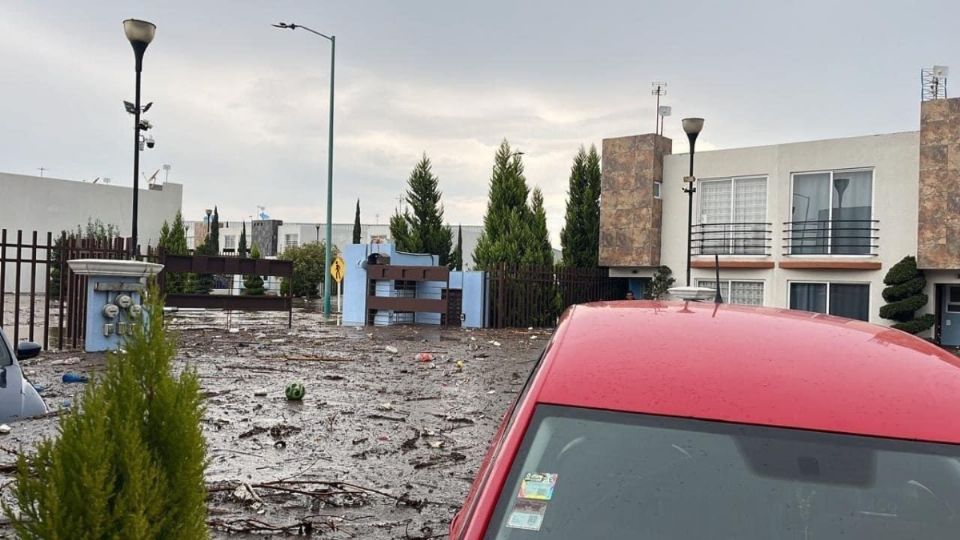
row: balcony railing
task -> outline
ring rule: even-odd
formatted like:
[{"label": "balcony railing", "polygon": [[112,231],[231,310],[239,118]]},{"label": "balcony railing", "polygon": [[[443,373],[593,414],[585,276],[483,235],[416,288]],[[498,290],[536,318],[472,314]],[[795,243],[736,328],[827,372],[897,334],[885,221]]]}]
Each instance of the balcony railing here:
[{"label": "balcony railing", "polygon": [[764,256],[770,255],[771,229],[773,224],[760,222],[749,222],[747,223],[720,223],[696,224],[692,226],[691,237],[691,250],[693,255],[741,255]]},{"label": "balcony railing", "polygon": [[817,220],[784,222],[784,255],[876,255],[879,237],[878,220],[841,220]]}]

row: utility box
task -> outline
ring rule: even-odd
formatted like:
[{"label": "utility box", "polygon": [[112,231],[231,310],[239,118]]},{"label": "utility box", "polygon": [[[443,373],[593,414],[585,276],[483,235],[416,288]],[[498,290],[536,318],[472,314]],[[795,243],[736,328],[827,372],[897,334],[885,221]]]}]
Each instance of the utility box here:
[{"label": "utility box", "polygon": [[126,336],[131,335],[137,324],[144,324],[146,318],[142,305],[142,295],[146,279],[159,273],[163,265],[148,262],[102,259],[79,259],[69,261],[70,268],[75,274],[87,277],[84,348],[86,352],[99,352],[116,350],[120,348]]}]

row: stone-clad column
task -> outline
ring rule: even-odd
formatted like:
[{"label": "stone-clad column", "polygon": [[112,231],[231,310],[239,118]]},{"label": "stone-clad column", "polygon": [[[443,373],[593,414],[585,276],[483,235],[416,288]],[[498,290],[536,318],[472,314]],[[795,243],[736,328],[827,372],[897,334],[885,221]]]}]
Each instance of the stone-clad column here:
[{"label": "stone-clad column", "polygon": [[671,153],[673,143],[670,139],[654,134],[604,139],[602,145],[602,171],[599,261],[601,266],[616,267],[655,267],[660,265],[662,208],[662,200],[654,197],[654,182],[662,182],[663,172],[663,156]]},{"label": "stone-clad column", "polygon": [[925,101],[921,105],[921,115],[919,173],[918,267],[925,269],[960,269],[960,98]]}]

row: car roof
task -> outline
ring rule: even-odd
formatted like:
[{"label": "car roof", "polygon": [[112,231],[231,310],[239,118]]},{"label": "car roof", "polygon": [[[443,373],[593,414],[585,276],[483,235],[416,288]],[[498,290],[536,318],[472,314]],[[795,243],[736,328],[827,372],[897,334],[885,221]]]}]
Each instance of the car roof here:
[{"label": "car roof", "polygon": [[894,329],[833,316],[790,310],[694,302],[625,301],[580,305],[567,312],[542,363],[534,400],[543,403],[918,440],[960,443],[960,359],[926,341]]}]

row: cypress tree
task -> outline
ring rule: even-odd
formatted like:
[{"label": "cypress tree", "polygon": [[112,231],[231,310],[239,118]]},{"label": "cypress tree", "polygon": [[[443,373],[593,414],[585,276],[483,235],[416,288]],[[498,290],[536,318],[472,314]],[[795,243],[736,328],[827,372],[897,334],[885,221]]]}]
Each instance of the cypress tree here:
[{"label": "cypress tree", "polygon": [[357,199],[355,216],[353,228],[353,233],[352,244],[360,244],[362,239],[361,234],[360,209],[360,204],[359,199]]},{"label": "cypress tree", "polygon": [[569,191],[566,209],[565,225],[561,233],[561,244],[563,252],[563,265],[573,267],[594,267],[598,266],[599,242],[599,206],[601,173],[600,157],[593,145],[588,154],[582,145],[574,159],[569,180]]},{"label": "cypress tree", "polygon": [[[452,231],[443,224],[443,207],[441,201],[441,193],[438,187],[438,179],[432,172],[432,165],[425,153],[409,175],[406,200],[410,207],[410,211],[395,215],[391,220],[391,234],[397,240],[403,239],[404,244],[401,248],[398,242],[398,249],[409,252],[434,254],[439,256],[439,264],[447,265],[452,247]],[[403,234],[403,226],[399,225],[398,216],[405,221],[407,235]]]},{"label": "cypress tree", "polygon": [[18,512],[4,503],[4,511],[20,539],[80,538],[207,539],[204,470],[207,464],[205,443],[200,424],[204,412],[198,376],[189,368],[173,376],[176,344],[163,327],[163,306],[155,288],[150,288],[144,310],[145,324],[134,324],[134,335],[126,339],[123,352],[108,354],[103,375],[86,387],[76,408],[59,418],[59,438],[40,441],[33,456],[19,455],[13,496]]},{"label": "cypress tree", "polygon": [[542,191],[538,188],[534,188],[531,198],[531,212],[533,218],[529,230],[529,245],[524,262],[534,265],[549,266],[553,264],[553,252],[550,242]]},{"label": "cypress tree", "polygon": [[523,172],[523,165],[520,155],[512,151],[508,143],[505,139],[497,150],[490,181],[487,210],[484,219],[484,229],[478,241],[473,258],[478,269],[488,269],[501,262],[516,262],[521,261],[526,250],[526,239],[532,214],[527,204],[529,192]]},{"label": "cypress tree", "polygon": [[240,238],[238,244],[238,257],[244,257],[248,251],[246,233],[245,222],[242,222],[242,228]]},{"label": "cypress tree", "polygon": [[209,255],[221,255],[219,236],[219,219],[217,207],[215,207],[210,225],[210,229],[207,240],[210,244],[210,251]]},{"label": "cypress tree", "polygon": [[456,245],[450,256],[449,265],[450,270],[459,271],[463,270],[462,232],[462,226],[458,226],[457,240]]}]

